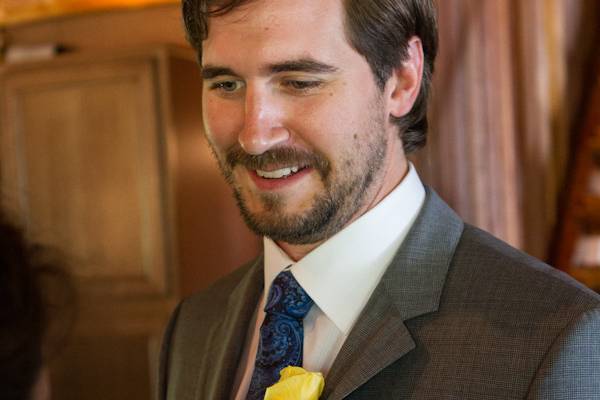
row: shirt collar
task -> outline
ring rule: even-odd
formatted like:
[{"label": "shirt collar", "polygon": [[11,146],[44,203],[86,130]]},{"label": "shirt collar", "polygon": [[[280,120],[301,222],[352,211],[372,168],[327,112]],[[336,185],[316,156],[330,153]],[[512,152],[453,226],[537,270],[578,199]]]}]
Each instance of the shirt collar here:
[{"label": "shirt collar", "polygon": [[291,270],[295,278],[323,312],[345,335],[349,332],[416,218],[425,198],[425,190],[413,165],[409,163],[409,171],[400,184],[373,208],[315,249],[295,264],[270,238],[264,238],[265,269],[265,281],[269,287],[276,275],[286,267],[293,264]]}]

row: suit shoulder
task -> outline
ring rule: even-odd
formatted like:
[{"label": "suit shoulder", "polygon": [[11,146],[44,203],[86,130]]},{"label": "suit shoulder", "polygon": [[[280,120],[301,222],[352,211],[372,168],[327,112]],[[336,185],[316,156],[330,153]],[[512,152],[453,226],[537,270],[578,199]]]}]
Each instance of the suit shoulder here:
[{"label": "suit shoulder", "polygon": [[224,313],[227,309],[231,298],[238,290],[245,280],[260,272],[259,267],[262,263],[262,256],[237,269],[228,275],[218,280],[205,289],[182,300],[173,314],[167,330],[167,341],[171,347],[170,351],[175,353],[170,357],[189,358],[190,347],[200,351],[207,342],[210,333],[223,319]]},{"label": "suit shoulder", "polygon": [[566,274],[515,248],[486,232],[465,223],[465,229],[456,250],[452,266],[453,271],[463,279],[467,281],[477,280],[482,290],[488,290],[490,296],[497,295],[511,296],[511,299],[532,301],[538,304],[542,298],[546,304],[556,306],[566,302],[583,311],[600,307],[600,296]]}]

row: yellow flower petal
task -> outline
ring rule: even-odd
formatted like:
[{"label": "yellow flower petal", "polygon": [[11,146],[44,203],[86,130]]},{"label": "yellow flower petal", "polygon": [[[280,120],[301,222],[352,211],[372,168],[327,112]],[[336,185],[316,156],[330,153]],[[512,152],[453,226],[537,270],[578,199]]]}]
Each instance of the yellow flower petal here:
[{"label": "yellow flower petal", "polygon": [[308,372],[300,367],[286,367],[280,373],[281,378],[279,382],[268,388],[265,394],[264,400],[318,400],[324,388],[324,379],[321,373]]},{"label": "yellow flower petal", "polygon": [[294,366],[288,366],[280,371],[280,381],[281,381],[293,376],[300,375],[308,373],[306,370],[300,367]]}]

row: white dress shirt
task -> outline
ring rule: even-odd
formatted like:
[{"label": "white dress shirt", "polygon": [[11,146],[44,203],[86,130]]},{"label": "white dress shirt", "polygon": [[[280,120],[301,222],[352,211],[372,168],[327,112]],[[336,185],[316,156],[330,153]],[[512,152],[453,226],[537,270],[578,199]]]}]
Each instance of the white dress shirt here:
[{"label": "white dress shirt", "polygon": [[244,400],[251,381],[258,344],[260,327],[265,317],[264,308],[269,288],[276,275],[291,264],[291,272],[315,303],[303,321],[304,329],[303,368],[315,372],[320,371],[326,376],[350,331],[415,220],[425,199],[425,190],[413,165],[409,163],[409,171],[399,185],[374,207],[300,260],[294,263],[276,243],[268,238],[264,237],[264,272],[265,290],[260,300],[249,328],[242,358],[237,374],[233,399]]}]

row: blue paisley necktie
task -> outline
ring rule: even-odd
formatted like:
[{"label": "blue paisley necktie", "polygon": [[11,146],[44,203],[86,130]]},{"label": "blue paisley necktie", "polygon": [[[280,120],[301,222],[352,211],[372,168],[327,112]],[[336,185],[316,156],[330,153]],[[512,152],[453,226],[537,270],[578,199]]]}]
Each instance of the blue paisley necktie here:
[{"label": "blue paisley necktie", "polygon": [[270,288],[267,304],[264,310],[266,315],[260,329],[260,336],[254,370],[246,400],[262,400],[267,387],[271,386],[279,380],[279,371],[288,366],[302,366],[303,348],[303,319],[312,306],[313,301],[297,282],[289,270],[285,270],[277,275]]}]

